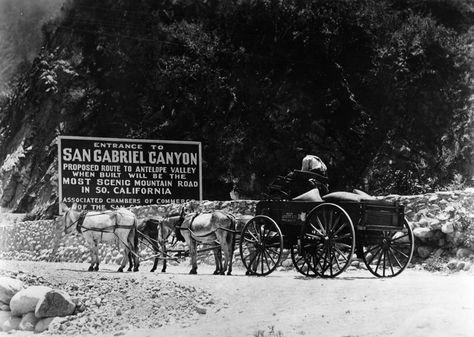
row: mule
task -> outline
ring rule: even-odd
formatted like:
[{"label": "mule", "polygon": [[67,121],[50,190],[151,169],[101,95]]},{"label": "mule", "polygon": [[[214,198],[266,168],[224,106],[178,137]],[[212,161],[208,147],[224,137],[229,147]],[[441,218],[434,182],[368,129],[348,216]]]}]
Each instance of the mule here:
[{"label": "mule", "polygon": [[[192,268],[189,273],[192,274],[197,274],[197,243],[206,244],[218,244],[219,248],[214,249],[214,254],[216,262],[216,269],[214,273],[224,275],[227,269],[227,275],[231,275],[232,269],[232,263],[235,240],[235,233],[236,219],[231,215],[218,210],[211,213],[191,213],[183,217],[179,232],[184,238],[189,248]],[[222,263],[222,252],[224,256],[224,266]]]},{"label": "mule", "polygon": [[123,253],[123,257],[121,265],[117,271],[122,273],[127,261],[130,252],[133,256],[133,260],[134,264],[133,271],[138,271],[139,265],[137,250],[138,243],[136,234],[137,220],[135,214],[128,210],[124,209],[119,209],[112,211],[102,211],[98,212],[94,211],[86,212],[80,211],[75,202],[69,209],[64,203],[60,203],[63,214],[59,219],[60,223],[64,226],[64,231],[66,234],[70,233],[75,229],[83,236],[90,250],[91,256],[91,263],[88,271],[98,271],[100,262],[99,258],[98,245],[99,242],[110,242],[117,243],[120,249]]},{"label": "mule", "polygon": [[168,227],[162,223],[165,219],[157,219],[151,218],[149,219],[145,219],[138,227],[138,235],[139,241],[146,241],[150,245],[153,250],[155,254],[154,264],[150,272],[154,272],[157,268],[159,259],[160,252],[163,257],[163,263],[162,272],[166,272],[167,265],[166,262],[167,253],[166,252],[166,242],[168,238],[172,232],[174,227],[174,223],[170,223]]},{"label": "mule", "polygon": [[180,212],[172,213],[164,218],[153,218],[145,219],[138,227],[138,236],[140,241],[147,241],[151,246],[155,254],[154,264],[150,272],[153,272],[157,269],[160,253],[163,258],[163,264],[161,272],[166,272],[167,266],[167,258],[169,258],[167,251],[167,241],[170,236],[174,232],[178,241],[185,241],[177,229],[181,224],[184,219],[184,209]]}]

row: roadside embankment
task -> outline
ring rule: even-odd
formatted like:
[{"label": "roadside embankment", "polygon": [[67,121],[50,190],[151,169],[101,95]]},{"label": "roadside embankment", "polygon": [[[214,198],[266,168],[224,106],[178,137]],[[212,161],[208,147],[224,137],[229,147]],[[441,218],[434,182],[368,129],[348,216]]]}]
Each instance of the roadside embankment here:
[{"label": "roadside embankment", "polygon": [[[474,256],[474,190],[440,192],[410,196],[390,195],[383,198],[387,200],[398,201],[405,206],[406,217],[412,226],[415,237],[415,250],[413,263],[427,264],[429,268],[439,269],[446,268],[453,270],[470,270]],[[57,223],[51,220],[17,222],[10,226],[6,225],[0,226],[0,258],[22,260],[68,262],[87,262],[90,258],[90,253],[82,237],[78,233],[65,235]],[[205,212],[215,210],[222,210],[232,213],[240,220],[239,227],[254,214],[257,201],[247,200],[237,200],[233,201],[213,201],[191,202],[185,204],[186,210]],[[151,218],[164,217],[171,211],[179,211],[182,205],[174,204],[167,205],[154,205],[132,208],[140,220]],[[107,244],[102,244],[99,251],[102,263],[121,263],[121,255],[114,246]],[[142,247],[141,256],[145,259],[149,259],[153,254],[149,248]]]}]

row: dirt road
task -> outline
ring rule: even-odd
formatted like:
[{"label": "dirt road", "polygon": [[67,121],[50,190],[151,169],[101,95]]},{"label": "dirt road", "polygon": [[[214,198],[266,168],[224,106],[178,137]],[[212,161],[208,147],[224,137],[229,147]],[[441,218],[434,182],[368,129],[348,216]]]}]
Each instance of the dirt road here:
[{"label": "dirt road", "polygon": [[[229,336],[233,337],[248,336],[268,337],[313,336],[363,337],[388,336],[474,336],[474,275],[463,273],[447,275],[410,270],[393,279],[377,279],[365,270],[349,270],[336,279],[307,279],[292,271],[278,271],[264,278],[245,276],[242,269],[236,269],[233,276],[213,276],[211,266],[201,265],[198,270],[199,275],[187,275],[189,267],[185,264],[170,266],[166,274],[149,272],[149,265],[143,266],[138,273],[115,273],[116,266],[105,265],[98,273],[86,273],[87,264],[39,263],[15,261],[0,261],[0,268],[4,274],[34,275],[34,279],[70,291],[77,288],[85,293],[106,286],[106,291],[98,294],[103,297],[103,303],[112,303],[112,307],[87,308],[82,316],[92,320],[92,314],[104,309],[111,320],[124,320],[125,316],[140,316],[125,330],[112,330],[96,333],[105,336],[171,336],[176,337]],[[162,321],[152,328],[142,323],[153,319]],[[135,284],[134,288],[115,290],[121,284]],[[159,310],[166,310],[168,315],[158,315]],[[182,287],[183,292],[175,293],[173,289]],[[120,316],[116,309],[121,306]],[[81,288],[87,285],[86,292]]]}]

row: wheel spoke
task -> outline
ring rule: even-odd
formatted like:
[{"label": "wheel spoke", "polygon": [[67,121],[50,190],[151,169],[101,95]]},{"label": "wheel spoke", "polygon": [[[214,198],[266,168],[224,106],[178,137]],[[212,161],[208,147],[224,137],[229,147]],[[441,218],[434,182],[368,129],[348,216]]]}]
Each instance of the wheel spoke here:
[{"label": "wheel spoke", "polygon": [[335,231],[334,236],[335,236],[343,229],[347,226],[347,223],[345,222]]},{"label": "wheel spoke", "polygon": [[392,256],[395,261],[398,265],[398,267],[402,268],[402,265],[395,254],[392,251],[392,249],[390,249],[389,252]]},{"label": "wheel spoke", "polygon": [[331,211],[327,212],[329,213],[329,218],[327,224],[328,222],[328,232],[331,233],[333,228],[333,212]]},{"label": "wheel spoke", "polygon": [[408,232],[407,234],[405,234],[399,237],[393,238],[395,239],[391,238],[391,241],[392,243],[401,239],[405,238],[409,236]]},{"label": "wheel spoke", "polygon": [[333,240],[334,241],[338,241],[349,238],[352,238],[352,233],[347,233],[338,237],[334,237]]},{"label": "wheel spoke", "polygon": [[256,261],[257,260],[258,262],[257,257],[261,254],[258,252],[257,251],[249,263],[249,267],[253,269],[255,272],[255,268],[253,268],[253,265]]},{"label": "wheel spoke", "polygon": [[410,257],[406,254],[404,254],[406,253],[402,251],[395,247],[391,247],[394,251],[400,254],[404,257],[408,259]]},{"label": "wheel spoke", "polygon": [[367,250],[364,252],[366,256],[369,252],[370,253],[374,250],[381,247],[381,245],[374,245],[373,247],[368,250]]},{"label": "wheel spoke", "polygon": [[382,247],[381,246],[377,246],[377,248],[379,248],[377,252],[374,254],[373,254],[371,259],[369,259],[371,260],[366,262],[370,265],[371,264],[372,264],[373,261],[380,252],[382,249]]},{"label": "wheel spoke", "polygon": [[[267,266],[268,270],[271,270],[271,268],[268,262],[268,260],[266,256],[266,252],[264,250],[263,253],[263,257],[265,258],[265,262]],[[262,266],[263,264],[263,258],[262,260]],[[262,272],[263,274],[263,270],[262,268]]]},{"label": "wheel spoke", "polygon": [[[339,263],[339,260],[336,255],[335,260],[339,271],[340,270],[342,269]],[[340,255],[346,260],[347,260],[344,255]],[[337,252],[337,249],[336,250]]]},{"label": "wheel spoke", "polygon": [[252,240],[246,237],[244,237],[244,241],[246,241],[246,242],[254,244],[258,242],[256,240]]},{"label": "wheel spoke", "polygon": [[280,246],[280,242],[274,242],[276,243],[266,244],[265,247],[278,247]]},{"label": "wheel spoke", "polygon": [[[324,237],[324,234],[311,223],[310,224],[310,225],[313,229],[319,236]],[[305,235],[315,235],[310,233],[309,233],[305,233]]]},{"label": "wheel spoke", "polygon": [[[271,260],[274,266],[276,263],[272,256],[266,251],[264,251],[264,255],[265,253]],[[269,269],[271,269],[270,266]]]},{"label": "wheel spoke", "polygon": [[250,235],[255,241],[256,242],[260,241],[258,239],[254,234],[255,233],[252,233],[249,229],[249,231],[244,234],[250,234]]},{"label": "wheel spoke", "polygon": [[325,235],[327,234],[327,232],[318,216],[316,214],[316,217],[317,223],[320,228],[320,229],[324,236]]},{"label": "wheel spoke", "polygon": [[339,253],[342,258],[347,262],[348,260],[343,252],[340,250],[335,246],[335,251]]},{"label": "wheel spoke", "polygon": [[350,250],[351,250],[352,246],[348,244],[340,242],[336,242],[336,244],[342,248],[346,248]]},{"label": "wheel spoke", "polygon": [[377,272],[380,265],[381,259],[382,259],[383,251],[381,248],[381,253],[379,254],[378,261],[376,267],[375,272]]},{"label": "wheel spoke", "polygon": [[390,268],[392,275],[396,274],[395,273],[393,267],[392,261],[390,257],[390,252],[392,251],[388,250],[386,253],[387,258]]}]

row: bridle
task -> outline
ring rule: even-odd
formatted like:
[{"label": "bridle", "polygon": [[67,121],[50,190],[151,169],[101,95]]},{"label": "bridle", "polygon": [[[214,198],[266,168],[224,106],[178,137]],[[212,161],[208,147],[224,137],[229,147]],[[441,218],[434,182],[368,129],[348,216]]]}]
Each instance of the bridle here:
[{"label": "bridle", "polygon": [[68,210],[64,215],[64,219],[65,225],[64,232],[67,233],[68,233],[72,226],[77,225],[81,219],[82,217],[83,219],[83,213],[80,214],[77,220],[73,221],[68,227],[66,224],[66,220],[70,212],[70,210]]}]

